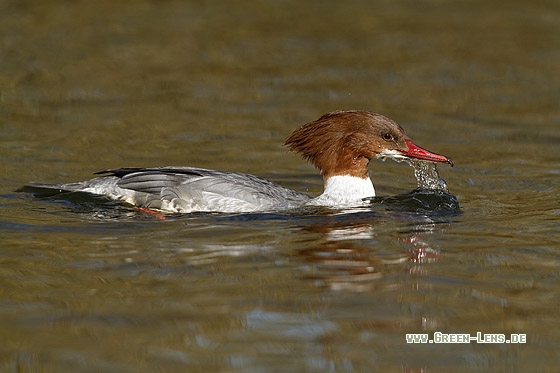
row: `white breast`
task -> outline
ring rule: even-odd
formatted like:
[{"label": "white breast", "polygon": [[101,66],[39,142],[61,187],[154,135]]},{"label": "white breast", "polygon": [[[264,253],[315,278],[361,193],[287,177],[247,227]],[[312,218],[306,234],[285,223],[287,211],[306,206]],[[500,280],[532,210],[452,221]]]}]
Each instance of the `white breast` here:
[{"label": "white breast", "polygon": [[307,205],[324,206],[354,206],[361,205],[365,202],[361,201],[366,198],[375,196],[375,190],[370,178],[363,178],[347,175],[336,175],[328,178],[325,182],[325,186],[323,194],[313,199],[307,203]]}]

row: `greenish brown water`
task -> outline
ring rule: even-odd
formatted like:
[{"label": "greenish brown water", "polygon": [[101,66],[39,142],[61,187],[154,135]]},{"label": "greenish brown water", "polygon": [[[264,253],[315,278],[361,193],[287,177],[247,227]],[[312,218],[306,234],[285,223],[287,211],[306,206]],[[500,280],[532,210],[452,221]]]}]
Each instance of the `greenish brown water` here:
[{"label": "greenish brown water", "polygon": [[[337,371],[457,372],[468,371],[558,371],[560,343],[560,181],[560,10],[554,1],[463,2],[367,1],[307,3],[289,1],[208,3],[192,2],[6,2],[0,5],[0,311],[0,366],[2,371],[146,371]],[[442,164],[437,170],[461,205],[461,213],[447,208],[438,197],[409,192],[417,187],[413,170],[403,163],[372,161],[371,169],[378,196],[371,207],[340,214],[318,210],[271,214],[191,214],[161,220],[105,199],[75,194],[46,198],[13,192],[29,181],[68,182],[87,179],[100,169],[135,166],[184,165],[253,173],[295,189],[318,195],[322,187],[318,172],[280,145],[293,129],[335,109],[364,109],[379,112],[399,122],[416,144],[454,159],[454,169]],[[525,344],[406,344],[406,333],[526,334]]]}]

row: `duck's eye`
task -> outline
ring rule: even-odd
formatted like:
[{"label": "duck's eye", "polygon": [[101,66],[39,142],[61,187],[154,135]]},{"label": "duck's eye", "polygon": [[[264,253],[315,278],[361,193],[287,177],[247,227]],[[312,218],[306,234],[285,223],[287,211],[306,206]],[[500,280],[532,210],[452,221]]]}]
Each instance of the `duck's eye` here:
[{"label": "duck's eye", "polygon": [[389,133],[384,133],[382,136],[384,140],[389,141],[393,140],[393,136]]}]

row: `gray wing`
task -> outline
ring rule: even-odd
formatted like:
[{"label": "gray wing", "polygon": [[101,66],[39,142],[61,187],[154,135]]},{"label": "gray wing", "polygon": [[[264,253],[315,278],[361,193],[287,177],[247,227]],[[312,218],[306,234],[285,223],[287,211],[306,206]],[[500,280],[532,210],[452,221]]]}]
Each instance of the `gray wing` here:
[{"label": "gray wing", "polygon": [[182,167],[161,167],[159,168],[132,168],[108,170],[99,173],[110,174],[119,178],[117,183],[118,187],[136,192],[136,205],[165,210],[172,210],[180,212],[203,211],[248,211],[272,209],[279,209],[300,206],[310,199],[308,195],[288,189],[262,178],[252,175],[240,173],[209,170],[200,168]]}]

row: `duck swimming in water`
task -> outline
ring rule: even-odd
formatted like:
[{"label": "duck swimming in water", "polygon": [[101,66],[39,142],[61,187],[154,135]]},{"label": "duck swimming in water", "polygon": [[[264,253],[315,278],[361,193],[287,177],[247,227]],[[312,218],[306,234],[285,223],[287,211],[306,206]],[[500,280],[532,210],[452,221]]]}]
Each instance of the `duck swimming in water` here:
[{"label": "duck swimming in water", "polygon": [[402,127],[392,120],[379,114],[366,111],[350,110],[329,113],[295,130],[286,140],[284,144],[289,150],[299,153],[321,171],[324,182],[324,190],[322,194],[314,198],[304,193],[288,189],[257,176],[241,173],[189,167],[120,168],[96,172],[102,176],[86,181],[63,184],[30,183],[31,186],[65,191],[75,191],[107,196],[113,199],[127,202],[137,207],[175,213],[205,212],[247,212],[281,210],[304,206],[353,207],[368,204],[363,200],[375,196],[375,190],[369,175],[368,165],[372,158],[391,158],[397,160],[409,158],[453,164],[450,158],[431,152],[416,145],[409,139]]}]

